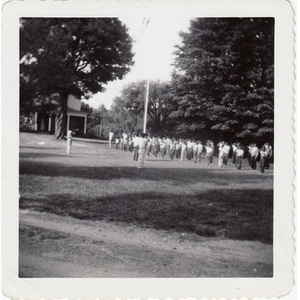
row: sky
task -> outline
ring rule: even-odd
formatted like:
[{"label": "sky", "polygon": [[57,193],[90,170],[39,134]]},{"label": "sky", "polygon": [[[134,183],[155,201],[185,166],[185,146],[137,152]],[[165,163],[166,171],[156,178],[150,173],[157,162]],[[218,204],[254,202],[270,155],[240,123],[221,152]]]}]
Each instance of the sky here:
[{"label": "sky", "polygon": [[[133,52],[135,55],[133,59],[135,62],[131,69],[123,79],[114,81],[106,85],[106,91],[101,93],[96,94],[87,101],[84,101],[94,108],[98,108],[103,103],[108,110],[111,106],[114,98],[120,94],[122,89],[126,84],[146,79],[155,80],[167,81],[171,79],[171,74],[173,69],[172,65],[174,57],[175,45],[180,43],[179,32],[188,30],[191,18],[187,16],[178,18],[172,16],[167,18],[158,16],[149,18],[141,17],[123,17],[119,19],[127,26],[130,35],[133,39]],[[145,29],[145,20],[149,20],[148,24]]]}]

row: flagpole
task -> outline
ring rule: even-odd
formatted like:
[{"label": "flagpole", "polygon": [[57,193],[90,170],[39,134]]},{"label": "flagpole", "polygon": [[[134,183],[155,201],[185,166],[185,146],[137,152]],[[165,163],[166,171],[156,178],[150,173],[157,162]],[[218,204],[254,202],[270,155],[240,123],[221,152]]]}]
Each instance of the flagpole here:
[{"label": "flagpole", "polygon": [[144,122],[143,133],[146,133],[147,116],[148,107],[149,93],[149,78],[147,79],[146,94],[145,104],[144,113]]},{"label": "flagpole", "polygon": [[[146,133],[147,119],[148,108],[149,92],[149,78],[150,77],[148,77],[146,85],[145,106],[144,107],[144,120],[143,133]],[[150,18],[148,18],[144,17],[142,23],[143,27],[140,33],[144,32],[145,34],[147,28],[150,21]],[[147,75],[149,76],[149,74]]]}]

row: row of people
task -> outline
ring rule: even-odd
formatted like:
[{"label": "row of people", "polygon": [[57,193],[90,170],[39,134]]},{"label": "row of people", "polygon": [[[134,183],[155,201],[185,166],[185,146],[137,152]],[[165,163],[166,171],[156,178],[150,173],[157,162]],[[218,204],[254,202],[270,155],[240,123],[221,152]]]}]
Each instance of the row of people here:
[{"label": "row of people", "polygon": [[[200,161],[205,154],[207,164],[213,163],[213,158],[215,154],[215,147],[213,141],[208,140],[204,146],[201,141],[167,138],[163,138],[155,137],[151,138],[143,134],[143,147],[145,151],[145,155],[157,157],[160,156],[164,159],[167,155],[172,160],[177,159],[182,161],[186,159],[190,160],[194,160],[195,164]],[[234,143],[230,146],[227,142],[221,142],[217,144],[218,150],[218,164],[221,168],[228,163],[228,159],[231,153],[232,159],[232,163],[236,165],[237,169],[241,169],[245,151],[243,147],[240,143]],[[270,160],[272,156],[272,147],[267,143],[260,149],[254,144],[249,145],[246,149],[248,156],[249,164],[252,169],[256,169],[257,160],[260,162],[260,171],[262,172],[269,167]],[[126,134],[125,137],[117,137],[115,140],[115,145],[116,149],[121,150],[134,152],[133,159],[137,161],[139,156],[140,142],[135,135],[129,138]]]},{"label": "row of people", "polygon": [[[263,173],[265,169],[269,169],[270,161],[272,157],[273,153],[271,145],[268,143],[266,143],[259,149],[255,143],[248,145],[248,157],[249,165],[252,169],[256,169],[258,160],[260,164],[260,172]],[[230,151],[232,151],[232,163],[236,165],[237,169],[241,170],[243,158],[245,153],[243,147],[240,143],[233,143],[231,148],[227,142],[222,141],[217,144],[218,148],[218,166],[222,167],[227,164]],[[206,150],[206,156],[208,160],[208,163],[212,163],[214,152],[214,145],[212,141],[207,141],[205,148]]]}]

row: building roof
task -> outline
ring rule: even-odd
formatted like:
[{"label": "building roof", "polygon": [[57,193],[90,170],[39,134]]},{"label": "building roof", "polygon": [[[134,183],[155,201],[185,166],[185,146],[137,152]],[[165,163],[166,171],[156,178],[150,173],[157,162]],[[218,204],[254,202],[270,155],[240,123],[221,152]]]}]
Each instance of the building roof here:
[{"label": "building roof", "polygon": [[83,116],[83,117],[87,115],[88,113],[89,112],[79,111],[68,107],[67,111],[67,115],[74,116]]}]

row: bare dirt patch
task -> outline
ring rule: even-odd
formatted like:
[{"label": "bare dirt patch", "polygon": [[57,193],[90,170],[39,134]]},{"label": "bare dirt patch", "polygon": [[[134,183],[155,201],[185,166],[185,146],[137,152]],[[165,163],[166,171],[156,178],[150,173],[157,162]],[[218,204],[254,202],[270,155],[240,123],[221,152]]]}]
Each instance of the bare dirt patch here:
[{"label": "bare dirt patch", "polygon": [[121,223],[116,223],[104,221],[89,221],[25,210],[20,210],[20,242],[19,277],[272,277],[272,245],[251,241],[243,241],[215,238],[202,237],[193,233],[183,233],[160,230]]}]

